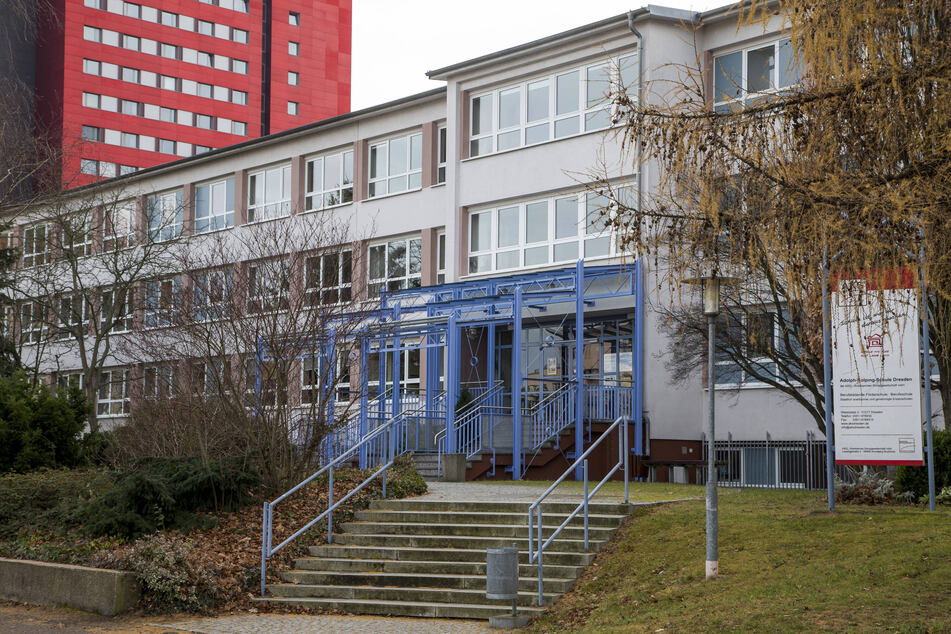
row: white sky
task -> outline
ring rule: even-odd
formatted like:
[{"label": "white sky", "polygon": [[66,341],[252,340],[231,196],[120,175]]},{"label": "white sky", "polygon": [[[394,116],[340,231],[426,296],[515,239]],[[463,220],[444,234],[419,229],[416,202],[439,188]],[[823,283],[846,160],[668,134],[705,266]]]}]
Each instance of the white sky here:
[{"label": "white sky", "polygon": [[[644,0],[480,0],[471,3],[457,0],[353,0],[352,79],[352,111],[438,87],[443,83],[427,79],[426,72],[611,17],[647,4]],[[696,11],[702,11],[732,3],[731,0],[656,0],[655,4]]]}]

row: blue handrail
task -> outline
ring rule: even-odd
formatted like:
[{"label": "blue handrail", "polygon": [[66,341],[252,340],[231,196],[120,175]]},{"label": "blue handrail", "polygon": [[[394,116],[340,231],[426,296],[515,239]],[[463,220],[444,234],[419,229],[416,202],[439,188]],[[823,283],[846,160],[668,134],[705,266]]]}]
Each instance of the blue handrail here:
[{"label": "blue handrail", "polygon": [[[589,524],[589,501],[618,470],[622,468],[624,475],[624,495],[625,503],[629,503],[628,435],[629,417],[619,416],[584,453],[575,460],[552,485],[531,504],[528,510],[528,535],[529,563],[537,562],[538,586],[538,605],[543,606],[543,552],[569,523],[582,511],[584,519],[584,545],[587,552],[589,545],[588,532]],[[553,532],[547,540],[543,540],[543,524],[542,503],[578,466],[582,466],[584,486],[583,500]],[[619,461],[589,493],[588,480],[588,456],[615,429],[619,429]],[[533,552],[533,525],[537,520],[537,546]]]}]

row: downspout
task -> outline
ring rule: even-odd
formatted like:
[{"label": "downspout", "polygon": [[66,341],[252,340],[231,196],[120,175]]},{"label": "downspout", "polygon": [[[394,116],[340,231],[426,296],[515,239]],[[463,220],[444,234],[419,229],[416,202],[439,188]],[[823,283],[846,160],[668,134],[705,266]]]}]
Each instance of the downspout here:
[{"label": "downspout", "polygon": [[[645,312],[643,304],[645,295],[643,291],[644,279],[643,261],[637,261],[635,268],[635,317],[636,339],[640,344],[635,352],[638,356],[634,363],[636,369],[634,402],[635,406],[634,416],[636,437],[634,442],[637,456],[644,453],[646,443],[646,451],[649,456],[649,439],[643,439],[643,414],[644,392],[643,360],[644,350],[644,318]],[[638,40],[637,106],[641,107],[643,95],[644,45],[644,38],[634,25],[635,11],[627,11],[628,28]],[[643,184],[642,145],[638,137],[636,154],[637,160],[637,209],[641,210]],[[630,447],[626,447],[625,451],[631,451]]]}]

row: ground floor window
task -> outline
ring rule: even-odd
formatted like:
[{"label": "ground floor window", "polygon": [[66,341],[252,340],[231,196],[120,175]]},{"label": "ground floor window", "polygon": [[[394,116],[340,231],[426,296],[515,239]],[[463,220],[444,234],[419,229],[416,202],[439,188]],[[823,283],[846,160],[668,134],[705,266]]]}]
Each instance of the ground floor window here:
[{"label": "ground floor window", "polygon": [[129,414],[129,403],[128,386],[129,370],[111,370],[101,372],[98,392],[97,405],[97,415],[103,417],[122,416]]}]

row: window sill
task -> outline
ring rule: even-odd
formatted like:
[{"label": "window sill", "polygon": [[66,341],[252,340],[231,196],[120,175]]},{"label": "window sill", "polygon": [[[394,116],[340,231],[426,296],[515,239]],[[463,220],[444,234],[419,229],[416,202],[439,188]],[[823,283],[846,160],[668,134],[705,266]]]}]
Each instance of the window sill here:
[{"label": "window sill", "polygon": [[528,145],[522,145],[514,148],[498,151],[460,160],[463,163],[503,155],[527,149],[538,147],[543,147],[550,144],[569,140],[591,135],[604,133],[618,128],[621,126],[609,126],[609,127],[596,130],[588,131],[583,132],[563,137],[551,139],[541,142]]},{"label": "window sill", "polygon": [[422,191],[422,187],[417,187],[419,188],[410,189],[399,192],[394,193],[390,193],[371,197],[367,197],[364,202],[389,198],[395,197],[411,193]]},{"label": "window sill", "polygon": [[334,210],[353,205],[354,201],[349,201],[335,205],[318,208],[310,209],[305,210],[300,213],[307,214],[318,213],[318,212]]},{"label": "window sill", "polygon": [[202,232],[194,231],[192,233],[193,236],[196,237],[215,234],[219,233],[233,229],[236,225],[232,224],[232,225],[220,228],[207,230]]}]

